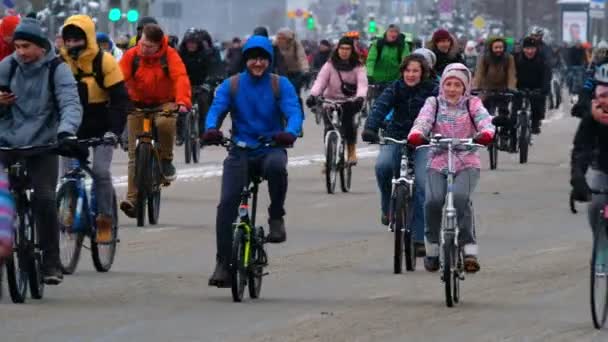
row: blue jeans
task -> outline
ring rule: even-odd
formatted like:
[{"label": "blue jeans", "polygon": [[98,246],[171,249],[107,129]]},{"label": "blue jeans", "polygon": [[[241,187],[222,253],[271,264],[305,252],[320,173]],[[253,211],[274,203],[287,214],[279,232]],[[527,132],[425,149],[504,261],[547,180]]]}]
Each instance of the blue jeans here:
[{"label": "blue jeans", "polygon": [[[377,181],[381,196],[381,207],[383,215],[388,215],[390,208],[390,201],[392,189],[392,185],[391,181],[394,175],[398,175],[400,170],[400,165],[402,146],[394,144],[381,145],[375,168]],[[424,217],[425,187],[428,149],[419,149],[414,153],[415,169],[415,189],[413,226],[414,232],[414,238],[416,242],[424,242],[424,236],[425,224]]]}]

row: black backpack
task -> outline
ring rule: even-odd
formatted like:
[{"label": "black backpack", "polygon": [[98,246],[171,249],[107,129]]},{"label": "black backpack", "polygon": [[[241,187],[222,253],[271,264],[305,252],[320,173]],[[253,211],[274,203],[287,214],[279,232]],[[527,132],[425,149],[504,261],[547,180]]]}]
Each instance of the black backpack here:
[{"label": "black backpack", "polygon": [[93,77],[100,88],[100,89],[104,90],[108,88],[104,84],[104,77],[102,64],[103,60],[104,51],[100,48],[98,52],[92,62],[92,73],[86,73],[79,68],[77,68],[77,72],[74,76],[76,81],[80,83],[83,78],[89,77]]}]

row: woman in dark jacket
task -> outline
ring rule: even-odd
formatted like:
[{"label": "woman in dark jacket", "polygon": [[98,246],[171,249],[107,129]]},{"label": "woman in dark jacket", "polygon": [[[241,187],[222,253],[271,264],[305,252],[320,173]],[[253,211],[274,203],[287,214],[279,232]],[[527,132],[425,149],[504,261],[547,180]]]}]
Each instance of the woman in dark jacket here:
[{"label": "woman in dark jacket", "polygon": [[[438,86],[437,81],[430,78],[431,69],[424,57],[414,54],[404,59],[400,68],[402,79],[396,81],[386,88],[376,101],[368,118],[362,136],[362,140],[370,142],[377,142],[379,128],[385,127],[384,136],[401,140],[406,138],[419,112],[428,97],[438,95]],[[389,216],[390,198],[392,189],[391,180],[394,174],[399,171],[402,146],[393,144],[380,145],[380,151],[376,165],[376,177],[381,196],[381,208],[382,212],[381,221],[384,226],[389,224]],[[415,205],[413,223],[417,251],[424,251],[424,196],[427,154],[425,149],[420,149],[414,154],[416,184]],[[393,113],[389,121],[384,121],[391,110]]]}]

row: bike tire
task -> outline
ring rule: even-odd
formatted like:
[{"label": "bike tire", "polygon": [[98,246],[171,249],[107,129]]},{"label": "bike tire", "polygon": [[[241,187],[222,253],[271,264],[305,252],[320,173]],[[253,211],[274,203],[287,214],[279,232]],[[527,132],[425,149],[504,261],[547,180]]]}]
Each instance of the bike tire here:
[{"label": "bike tire", "polygon": [[[261,292],[263,276],[263,265],[264,263],[262,259],[263,249],[263,245],[255,243],[255,248],[253,245],[251,249],[252,250],[251,259],[253,262],[249,265],[248,274],[248,286],[249,294],[250,298],[255,299],[259,298]],[[261,242],[264,240],[263,233],[257,229],[255,229],[257,235],[256,241]]]},{"label": "bike tire", "polygon": [[529,122],[528,118],[526,114],[521,114],[520,118],[519,137],[519,160],[520,164],[526,164],[528,160],[530,137],[529,135],[530,131]]},{"label": "bike tire", "polygon": [[85,234],[81,232],[71,233],[77,206],[78,194],[75,183],[69,181],[61,185],[57,195],[57,206],[59,226],[60,252],[60,264],[63,274],[70,275],[74,273],[77,267],[80,257]]},{"label": "bike tire", "polygon": [[454,265],[453,272],[453,288],[452,294],[454,303],[456,304],[460,302],[460,282],[461,278],[460,275],[463,270],[464,265],[463,264],[463,260],[462,255],[459,248],[455,248],[455,255],[453,256],[456,261]]},{"label": "bike tire", "polygon": [[29,230],[31,238],[30,245],[32,249],[30,252],[28,278],[31,297],[38,300],[43,298],[45,285],[43,281],[42,272],[42,252],[40,244],[38,232],[36,228],[34,219],[31,210],[28,210],[27,217],[28,215],[28,223],[25,228]]},{"label": "bike tire", "polygon": [[244,266],[245,234],[243,230],[239,227],[237,227],[234,232],[232,247],[232,256],[230,269],[232,281],[231,289],[233,301],[236,302],[242,302],[245,288],[247,284],[247,270]]},{"label": "bike tire", "polygon": [[326,179],[326,189],[328,194],[332,194],[336,192],[335,191],[338,169],[337,153],[338,145],[338,137],[337,132],[331,132],[327,135],[326,148],[326,155],[325,153],[326,161],[325,177]]},{"label": "bike tire", "polygon": [[498,147],[496,139],[495,140],[495,141],[491,143],[488,147],[489,154],[490,168],[491,170],[495,170],[497,169],[498,161]]},{"label": "bike tire", "polygon": [[19,213],[15,216],[15,220],[14,224],[17,229],[15,229],[15,245],[13,250],[13,254],[5,259],[5,262],[7,274],[7,282],[10,296],[13,303],[23,303],[26,301],[29,278],[27,267],[29,264],[23,248],[25,243],[25,239],[23,236],[25,231],[22,224],[23,220],[23,213]]},{"label": "bike tire", "polygon": [[344,145],[342,145],[342,150],[340,154],[340,165],[339,169],[341,189],[345,194],[351,190],[352,175],[352,171],[353,165],[345,160]]},{"label": "bike tire", "polygon": [[453,250],[454,248],[453,241],[446,241],[443,246],[443,266],[442,270],[443,272],[442,277],[444,282],[445,292],[445,299],[447,307],[454,307],[453,288],[453,283],[454,279],[453,274]]},{"label": "bike tire", "polygon": [[[608,314],[607,302],[608,300],[608,278],[606,274],[608,270],[608,266],[606,261],[608,249],[608,240],[606,232],[606,226],[601,223],[594,231],[594,238],[590,274],[590,304],[593,324],[596,329],[601,329],[605,324]],[[604,222],[602,217],[599,222]],[[598,290],[596,287],[600,287]]]},{"label": "bike tire", "polygon": [[153,190],[149,194],[147,200],[147,204],[148,220],[151,225],[157,225],[158,223],[160,211],[161,193],[161,180],[162,176],[160,170],[160,166],[157,158],[153,156],[151,170],[152,168],[152,179],[153,181],[151,189]]},{"label": "bike tire", "polygon": [[198,112],[193,115],[192,126],[192,139],[191,137],[192,145],[192,159],[193,163],[199,163],[200,159],[201,144],[200,137],[200,120]]},{"label": "bike tire", "polygon": [[116,254],[118,239],[118,215],[116,194],[114,192],[112,202],[112,224],[111,241],[108,243],[101,244],[97,242],[94,236],[91,239],[91,255],[94,266],[97,272],[105,273],[111,269]]},{"label": "bike tire", "polygon": [[145,225],[145,212],[146,204],[152,184],[152,170],[150,167],[152,155],[152,145],[148,143],[142,143],[137,146],[136,150],[135,173],[135,182],[138,188],[136,209],[137,213],[137,226],[141,227]]},{"label": "bike tire", "polygon": [[401,186],[397,186],[393,195],[392,222],[393,226],[394,238],[393,273],[396,274],[402,274],[404,255],[404,240],[405,222],[407,207],[407,203],[403,200],[407,195],[407,190]]},{"label": "bike tire", "polygon": [[186,165],[191,163],[191,159],[193,152],[192,153],[191,134],[191,122],[192,118],[190,113],[188,113],[184,118],[184,122],[183,124],[185,128],[183,134],[185,161]]}]

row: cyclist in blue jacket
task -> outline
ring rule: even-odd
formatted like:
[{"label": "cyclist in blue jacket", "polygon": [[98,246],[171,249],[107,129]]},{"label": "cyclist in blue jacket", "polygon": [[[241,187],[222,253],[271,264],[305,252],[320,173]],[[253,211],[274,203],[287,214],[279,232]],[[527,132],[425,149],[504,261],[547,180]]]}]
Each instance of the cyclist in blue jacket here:
[{"label": "cyclist in blue jacket", "polygon": [[[268,242],[279,243],[286,241],[285,223],[283,218],[285,214],[284,205],[287,189],[287,154],[284,147],[292,145],[301,132],[303,113],[294,88],[287,78],[271,74],[270,68],[273,58],[273,48],[269,38],[253,35],[243,47],[243,56],[246,66],[245,71],[224,81],[219,87],[206,119],[206,129],[202,140],[210,144],[222,142],[223,136],[220,128],[224,113],[230,111],[232,122],[232,137],[237,147],[231,149],[224,162],[221,195],[216,218],[217,250],[217,264],[214,272],[209,281],[210,286],[231,287],[229,267],[232,239],[232,225],[237,216],[241,190],[248,183],[248,173],[250,169],[256,170],[267,180],[271,203],[269,209],[269,229]],[[259,147],[260,141],[270,139],[275,142],[276,147]]]}]

